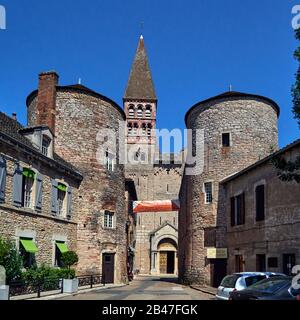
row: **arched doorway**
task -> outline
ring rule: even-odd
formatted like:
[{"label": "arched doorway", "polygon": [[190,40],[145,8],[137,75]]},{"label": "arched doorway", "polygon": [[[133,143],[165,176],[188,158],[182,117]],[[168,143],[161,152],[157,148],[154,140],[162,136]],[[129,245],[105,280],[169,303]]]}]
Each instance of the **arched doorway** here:
[{"label": "arched doorway", "polygon": [[176,274],[177,270],[177,245],[175,241],[173,239],[169,238],[163,238],[158,244],[157,248],[159,259],[159,273],[162,274]]}]

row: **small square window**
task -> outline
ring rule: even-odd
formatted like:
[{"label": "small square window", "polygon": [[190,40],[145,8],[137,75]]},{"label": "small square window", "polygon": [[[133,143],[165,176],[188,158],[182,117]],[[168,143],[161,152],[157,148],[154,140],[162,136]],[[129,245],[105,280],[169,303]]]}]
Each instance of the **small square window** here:
[{"label": "small square window", "polygon": [[223,133],[222,136],[222,146],[225,147],[230,147],[230,133]]}]

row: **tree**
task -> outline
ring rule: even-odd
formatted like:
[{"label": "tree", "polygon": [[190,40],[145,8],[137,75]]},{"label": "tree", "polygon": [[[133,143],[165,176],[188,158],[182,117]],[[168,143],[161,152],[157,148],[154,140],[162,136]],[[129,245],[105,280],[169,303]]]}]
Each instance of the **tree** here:
[{"label": "tree", "polygon": [[78,255],[73,251],[69,251],[62,254],[62,261],[65,266],[67,266],[69,272],[68,273],[68,278],[70,278],[72,276],[71,267],[72,266],[77,263],[79,259],[78,260]]},{"label": "tree", "polygon": [[6,270],[6,279],[7,283],[9,283],[14,280],[20,279],[22,274],[22,270],[23,264],[22,259],[19,254],[18,251],[14,245],[10,242],[1,238],[0,239],[0,265],[4,266]]},{"label": "tree", "polygon": [[[271,162],[275,167],[278,171],[278,177],[283,181],[295,181],[300,184],[300,156],[294,161],[287,161],[282,157],[277,155],[272,158]],[[297,121],[300,129],[300,45],[294,53],[294,58],[298,61],[299,65],[298,70],[296,74],[296,79],[295,83],[292,88],[293,106],[293,110],[294,116]],[[295,36],[298,41],[300,41],[300,28],[295,31]]]}]

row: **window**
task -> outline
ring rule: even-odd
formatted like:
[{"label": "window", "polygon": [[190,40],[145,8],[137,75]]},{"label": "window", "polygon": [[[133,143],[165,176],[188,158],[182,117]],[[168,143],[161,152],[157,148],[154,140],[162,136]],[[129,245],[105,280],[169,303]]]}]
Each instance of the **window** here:
[{"label": "window", "polygon": [[147,135],[150,136],[151,136],[152,130],[152,126],[153,125],[149,124],[147,126]]},{"label": "window", "polygon": [[151,118],[152,112],[151,106],[146,106],[146,109],[145,114],[146,118]]},{"label": "window", "polygon": [[264,254],[260,254],[256,255],[256,268],[257,270],[255,271],[261,272],[265,272],[266,270],[266,255]]},{"label": "window", "polygon": [[232,198],[231,199],[231,226],[241,225],[245,224],[245,195],[244,193]]},{"label": "window", "polygon": [[58,183],[57,201],[57,215],[60,216],[66,216],[66,200],[67,186],[61,183]]},{"label": "window", "polygon": [[265,279],[266,277],[262,275],[258,275],[256,276],[252,276],[245,278],[245,282],[247,287],[248,287],[255,284],[256,283]]},{"label": "window", "polygon": [[38,250],[37,247],[32,238],[20,238],[19,245],[19,249],[20,255],[22,258],[23,263],[23,267],[27,269],[35,265],[35,254]]},{"label": "window", "polygon": [[50,142],[51,142],[50,138],[44,135],[43,134],[42,141],[42,154],[46,156],[50,155],[49,154],[49,150]]},{"label": "window", "polygon": [[142,151],[140,158],[141,156],[141,161],[144,162],[146,161],[146,154],[143,152]]},{"label": "window", "polygon": [[133,105],[130,105],[128,111],[129,118],[130,117],[134,117],[135,116],[135,112],[134,107]]},{"label": "window", "polygon": [[106,210],[104,213],[104,228],[113,229],[114,227],[114,213]]},{"label": "window", "polygon": [[55,244],[55,261],[54,265],[61,268],[64,267],[62,260],[62,254],[69,251],[67,246],[65,242],[63,241],[56,241]]},{"label": "window", "polygon": [[271,268],[278,268],[278,258],[276,257],[271,257],[269,258],[268,259],[268,267]]},{"label": "window", "polygon": [[142,118],[143,116],[143,107],[142,106],[138,106],[137,114],[138,118]]},{"label": "window", "polygon": [[230,133],[223,133],[222,136],[222,146],[225,147],[230,147]]},{"label": "window", "polygon": [[135,135],[137,135],[138,131],[138,124],[136,123],[134,123],[133,128],[132,134]]},{"label": "window", "polygon": [[212,187],[212,182],[209,182],[204,184],[205,194],[205,204],[211,204],[213,200]]},{"label": "window", "polygon": [[114,156],[110,153],[107,151],[106,154],[106,169],[111,172],[115,171],[114,170]]},{"label": "window", "polygon": [[142,135],[147,135],[147,128],[145,123],[143,123],[142,126]]},{"label": "window", "polygon": [[256,221],[263,221],[265,218],[265,187],[264,185],[260,185],[258,186],[257,186],[255,191],[256,195]]},{"label": "window", "polygon": [[30,169],[26,168],[24,168],[23,171],[23,175],[22,194],[22,207],[27,208],[33,208],[33,190],[36,173]]},{"label": "window", "polygon": [[128,135],[132,135],[133,133],[132,123],[128,123],[127,127],[128,133]]}]

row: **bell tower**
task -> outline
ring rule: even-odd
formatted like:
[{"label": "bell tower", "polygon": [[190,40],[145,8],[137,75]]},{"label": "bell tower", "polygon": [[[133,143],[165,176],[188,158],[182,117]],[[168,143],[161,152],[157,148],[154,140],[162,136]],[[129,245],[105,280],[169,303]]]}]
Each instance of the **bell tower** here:
[{"label": "bell tower", "polygon": [[126,132],[126,141],[129,148],[138,154],[143,154],[145,150],[154,154],[156,145],[156,134],[155,136],[156,122],[157,99],[150,69],[143,36],[141,36],[139,40],[138,46],[131,70],[127,86],[123,100],[125,113],[127,117]]}]

